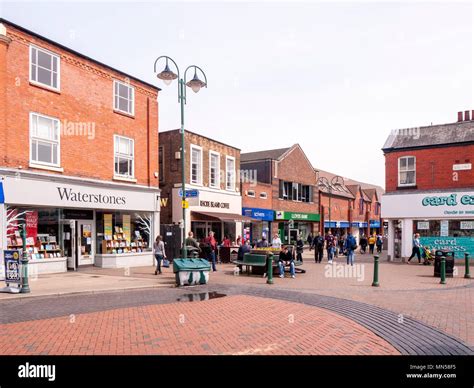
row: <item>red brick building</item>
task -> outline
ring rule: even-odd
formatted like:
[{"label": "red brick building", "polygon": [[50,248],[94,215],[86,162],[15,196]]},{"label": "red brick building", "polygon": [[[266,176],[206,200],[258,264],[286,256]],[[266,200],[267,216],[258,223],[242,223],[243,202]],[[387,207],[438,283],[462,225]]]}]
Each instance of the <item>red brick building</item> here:
[{"label": "red brick building", "polygon": [[0,20],[0,169],[2,202],[0,206],[0,243],[2,248],[17,248],[18,222],[12,222],[14,214],[21,214],[20,219],[28,218],[28,249],[30,253],[32,271],[37,267],[38,272],[56,272],[92,264],[107,267],[138,265],[150,265],[153,261],[150,246],[154,234],[159,233],[158,142],[158,88],[3,19]]},{"label": "red brick building", "polygon": [[413,128],[392,131],[383,148],[386,167],[386,193],[383,197],[382,215],[389,223],[389,259],[409,257],[412,252],[412,237],[414,233],[420,233],[422,245],[432,248],[446,248],[455,252],[459,259],[467,252],[474,253],[474,173],[472,166],[474,151],[474,123],[469,112],[458,112],[458,121],[454,123]]},{"label": "red brick building", "polygon": [[357,238],[363,234],[367,235],[381,232],[383,228],[383,224],[381,218],[381,207],[380,200],[383,189],[379,186],[358,182],[354,180],[342,177],[339,177],[332,173],[321,170],[316,170],[318,175],[318,182],[322,182],[320,178],[326,178],[325,182],[334,182],[330,191],[326,184],[319,185],[321,224],[320,229],[324,228],[325,232],[331,231],[334,234],[345,235],[350,230]]},{"label": "red brick building", "polygon": [[[191,230],[197,239],[201,240],[208,235],[209,231],[214,231],[217,240],[221,242],[224,236],[228,236],[233,242],[241,235],[242,227],[242,221],[246,218],[241,215],[242,203],[238,171],[240,163],[240,149],[231,146],[187,130],[185,130],[185,166],[186,192],[192,192],[193,196],[188,198],[189,208],[185,209],[186,217],[185,233]],[[179,224],[183,218],[182,199],[180,192],[182,184],[181,137],[180,129],[169,131],[159,133],[160,143],[159,151],[160,159],[160,186],[162,195],[161,224]]]},{"label": "red brick building", "polygon": [[[319,229],[319,200],[316,186],[316,173],[301,147],[297,143],[291,147],[280,149],[246,153],[241,154],[241,165],[242,175],[255,179],[242,184],[243,195],[243,213],[252,217],[254,221],[245,225],[247,232],[255,242],[263,237],[270,238],[274,234],[278,233],[283,243],[293,242],[300,233],[305,240],[309,233],[316,233]],[[264,199],[260,197],[261,193],[265,193],[268,198]],[[247,194],[253,191],[251,197]]]}]

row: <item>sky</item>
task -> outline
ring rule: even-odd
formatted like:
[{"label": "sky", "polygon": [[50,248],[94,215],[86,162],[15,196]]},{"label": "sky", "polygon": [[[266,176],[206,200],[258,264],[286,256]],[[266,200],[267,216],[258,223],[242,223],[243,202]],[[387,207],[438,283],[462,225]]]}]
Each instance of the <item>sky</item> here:
[{"label": "sky", "polygon": [[[159,131],[180,127],[180,107],[177,96],[177,83],[166,87],[153,73],[153,63],[158,56],[167,55],[175,59],[182,73],[188,65],[197,65],[205,71],[209,86],[195,95],[189,88],[185,114],[185,128],[239,148],[244,152],[287,147],[299,143],[315,167],[357,180],[384,186],[384,158],[381,149],[391,130],[457,121],[457,111],[473,109],[473,8],[470,2],[321,2],[268,1],[228,2],[125,2],[8,2],[0,3],[0,16],[95,59],[162,88],[159,97]],[[165,63],[158,63],[159,71]]]}]

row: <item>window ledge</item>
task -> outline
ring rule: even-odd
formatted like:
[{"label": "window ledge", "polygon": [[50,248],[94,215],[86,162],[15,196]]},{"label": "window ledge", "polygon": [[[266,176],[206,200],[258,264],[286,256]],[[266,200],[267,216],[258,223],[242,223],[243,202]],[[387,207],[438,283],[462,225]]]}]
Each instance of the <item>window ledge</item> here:
[{"label": "window ledge", "polygon": [[133,114],[115,109],[113,111],[118,114],[127,117],[134,119],[135,119],[135,115]]},{"label": "window ledge", "polygon": [[137,183],[137,179],[135,178],[131,178],[116,176],[115,177],[114,175],[113,180],[126,182],[133,183]]},{"label": "window ledge", "polygon": [[30,162],[29,165],[30,168],[53,171],[58,172],[64,172],[64,168],[60,167],[51,166],[39,164],[34,163]]},{"label": "window ledge", "polygon": [[34,81],[30,80],[29,83],[32,86],[37,87],[41,89],[45,89],[45,90],[53,92],[57,94],[61,94],[61,93],[60,89],[56,89],[50,86]]},{"label": "window ledge", "polygon": [[415,184],[411,185],[398,185],[396,189],[397,190],[415,189],[417,189],[417,185]]}]

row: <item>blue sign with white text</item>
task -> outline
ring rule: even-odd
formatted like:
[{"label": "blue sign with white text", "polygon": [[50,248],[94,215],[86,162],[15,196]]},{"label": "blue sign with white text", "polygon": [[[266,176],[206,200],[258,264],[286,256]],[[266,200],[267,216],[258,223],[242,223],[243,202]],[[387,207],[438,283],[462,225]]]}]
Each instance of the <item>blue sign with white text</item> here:
[{"label": "blue sign with white text", "polygon": [[272,210],[267,209],[251,208],[242,208],[242,215],[253,218],[257,220],[266,221],[273,221],[274,219],[274,211]]},{"label": "blue sign with white text", "polygon": [[0,204],[4,203],[5,201],[3,187],[3,182],[0,182]]},{"label": "blue sign with white text", "polygon": [[[199,190],[195,189],[191,190],[186,190],[186,198],[191,198],[200,196],[199,195]],[[182,193],[182,189],[179,189],[179,190],[178,194],[180,198],[181,197],[183,196]]]}]

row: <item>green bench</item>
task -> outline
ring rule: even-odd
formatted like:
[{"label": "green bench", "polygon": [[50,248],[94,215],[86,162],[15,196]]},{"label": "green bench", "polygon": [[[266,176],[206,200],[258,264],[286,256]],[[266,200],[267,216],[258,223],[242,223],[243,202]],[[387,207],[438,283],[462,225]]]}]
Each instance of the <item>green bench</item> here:
[{"label": "green bench", "polygon": [[235,260],[231,262],[233,263],[239,266],[239,267],[246,266],[246,271],[249,275],[250,273],[250,268],[253,267],[266,267],[267,261],[267,256],[258,254],[245,253],[243,259],[241,260]]}]

